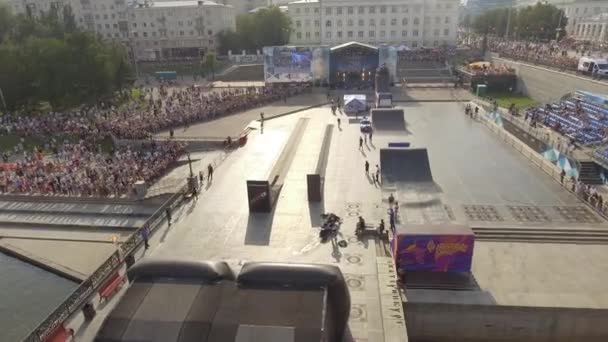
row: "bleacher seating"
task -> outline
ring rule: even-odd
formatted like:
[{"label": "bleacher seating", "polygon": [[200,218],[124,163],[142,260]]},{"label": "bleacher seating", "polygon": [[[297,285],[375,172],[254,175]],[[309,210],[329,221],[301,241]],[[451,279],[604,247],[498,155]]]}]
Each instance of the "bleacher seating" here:
[{"label": "bleacher seating", "polygon": [[599,149],[594,152],[596,157],[598,158],[605,163],[608,164],[608,148],[603,148]]},{"label": "bleacher seating", "polygon": [[[544,124],[554,129],[559,128],[559,132],[568,137],[573,138],[578,142],[585,145],[596,144],[602,142],[606,139],[606,132],[608,132],[608,108],[600,105],[579,99],[574,98],[570,98],[543,108],[544,107],[533,108],[528,110],[528,115],[536,117],[536,121]],[[581,109],[581,113],[577,115],[577,103]]]}]

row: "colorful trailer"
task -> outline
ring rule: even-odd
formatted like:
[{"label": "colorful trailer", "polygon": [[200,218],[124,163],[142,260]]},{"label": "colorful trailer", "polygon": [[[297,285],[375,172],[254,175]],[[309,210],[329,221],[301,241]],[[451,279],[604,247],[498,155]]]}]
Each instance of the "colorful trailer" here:
[{"label": "colorful trailer", "polygon": [[474,245],[474,234],[469,227],[451,224],[429,224],[427,225],[407,225],[398,227],[395,237],[392,242],[392,248],[396,266],[400,271],[407,272],[419,271],[434,272],[470,272],[472,261]]}]

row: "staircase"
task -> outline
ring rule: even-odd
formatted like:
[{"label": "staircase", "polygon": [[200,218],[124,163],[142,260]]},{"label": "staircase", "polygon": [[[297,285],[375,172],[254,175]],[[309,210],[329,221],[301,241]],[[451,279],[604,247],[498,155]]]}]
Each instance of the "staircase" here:
[{"label": "staircase", "polygon": [[404,61],[398,61],[398,79],[405,79],[407,83],[448,83],[453,81],[451,72],[446,64],[436,62]]},{"label": "staircase", "polygon": [[579,171],[579,180],[586,184],[599,185],[604,184],[599,174],[599,167],[595,162],[591,161],[580,161],[581,168]]},{"label": "staircase", "polygon": [[480,241],[509,242],[555,243],[608,245],[608,230],[590,229],[572,229],[562,228],[558,229],[550,228],[502,228],[474,227],[472,229],[475,234],[475,240]]}]

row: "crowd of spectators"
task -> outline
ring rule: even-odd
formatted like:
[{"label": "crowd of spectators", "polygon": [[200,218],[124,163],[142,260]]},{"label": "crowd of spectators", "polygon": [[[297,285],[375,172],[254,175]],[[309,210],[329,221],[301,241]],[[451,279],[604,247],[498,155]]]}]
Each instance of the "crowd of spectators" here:
[{"label": "crowd of spectators", "polygon": [[301,93],[307,89],[301,85],[297,87],[266,87],[232,88],[220,91],[206,92],[202,88],[190,87],[168,93],[165,88],[160,88],[161,98],[150,97],[143,103],[136,104],[131,108],[124,110],[118,115],[112,115],[109,119],[104,121],[104,128],[113,133],[116,137],[130,139],[143,139],[152,134],[162,130],[190,124],[249,109]]},{"label": "crowd of spectators", "polygon": [[51,154],[45,155],[41,148],[30,152],[24,152],[23,158],[13,163],[4,163],[0,172],[0,193],[20,193],[57,194],[73,196],[108,196],[133,195],[135,182],[142,180],[148,183],[155,181],[174,165],[179,156],[183,153],[184,146],[176,142],[166,142],[145,144],[136,149],[129,147],[123,147],[118,149],[111,154],[106,154],[91,149],[90,145],[82,141],[76,143],[64,143]]},{"label": "crowd of spectators", "polygon": [[589,203],[593,207],[603,214],[608,214],[608,202],[604,200],[603,196],[597,191],[596,187],[588,184],[586,184],[579,180],[572,179],[571,182],[572,182],[571,189],[580,199]]},{"label": "crowd of spectators", "polygon": [[[178,142],[146,142],[136,149],[125,147],[106,153],[102,152],[101,141],[111,136],[123,139],[142,140],[161,130],[174,128],[252,108],[301,93],[306,90],[307,86],[285,87],[264,87],[232,88],[207,92],[195,86],[181,89],[170,89],[163,86],[157,89],[140,90],[138,98],[120,104],[113,99],[90,107],[83,107],[75,110],[42,114],[27,114],[22,112],[6,113],[0,116],[0,135],[20,136],[21,142],[12,148],[1,152],[3,161],[0,165],[0,193],[31,193],[92,196],[132,195],[135,181],[142,180],[149,184],[173,167],[184,150]],[[29,137],[44,137],[47,142],[31,151],[27,150],[23,143]],[[61,137],[71,137],[60,142]]]},{"label": "crowd of spectators", "polygon": [[529,121],[533,127],[540,123],[569,138],[574,142],[585,144],[593,144],[606,141],[608,134],[608,109],[586,101],[578,99],[564,99],[558,103],[548,104],[543,107],[534,107],[526,110],[525,119]]},{"label": "crowd of spectators", "polygon": [[[549,42],[507,39],[494,36],[487,36],[486,41],[488,50],[499,54],[504,57],[510,58],[557,68],[564,70],[576,71],[578,60],[581,56],[590,56],[593,54],[603,58],[604,52],[603,47],[593,46],[586,43],[581,43],[569,38],[565,38],[558,42],[552,41]],[[468,36],[461,43],[466,46],[476,49],[483,49],[484,36]]]},{"label": "crowd of spectators", "polygon": [[514,75],[515,73],[514,69],[504,64],[494,64],[487,62],[478,62],[476,63],[467,64],[463,66],[463,70],[475,75],[493,76],[508,75]]}]

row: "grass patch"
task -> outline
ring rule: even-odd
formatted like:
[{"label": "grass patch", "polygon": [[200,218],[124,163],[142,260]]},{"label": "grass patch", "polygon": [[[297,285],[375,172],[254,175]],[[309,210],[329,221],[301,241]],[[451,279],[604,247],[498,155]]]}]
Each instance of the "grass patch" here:
[{"label": "grass patch", "polygon": [[509,92],[491,92],[487,94],[487,98],[495,99],[500,107],[509,108],[511,104],[515,104],[515,107],[519,110],[539,105],[538,103],[531,98],[527,96],[514,94]]}]

